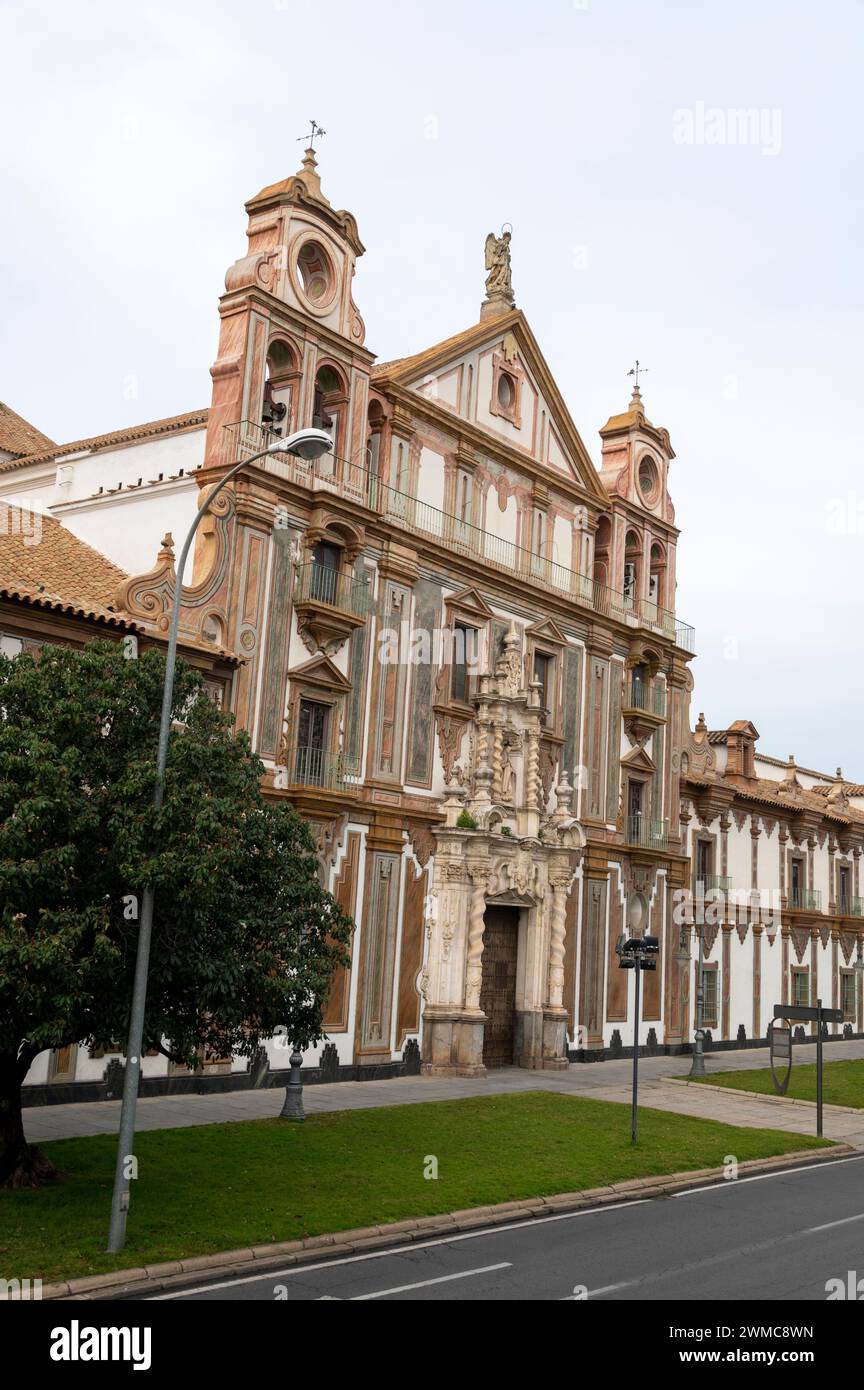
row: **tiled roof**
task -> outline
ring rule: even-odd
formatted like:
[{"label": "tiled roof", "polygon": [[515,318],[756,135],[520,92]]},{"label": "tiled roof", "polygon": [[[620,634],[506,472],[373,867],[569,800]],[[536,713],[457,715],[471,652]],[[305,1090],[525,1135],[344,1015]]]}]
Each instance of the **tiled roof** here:
[{"label": "tiled roof", "polygon": [[91,451],[134,442],[144,439],[206,425],[210,413],[207,409],[145,423],[85,439],[56,446],[40,435],[41,442],[35,444],[33,451],[0,464],[0,473],[84,451]]},{"label": "tiled roof", "polygon": [[25,455],[42,449],[54,447],[51,440],[8,406],[0,401],[0,451],[17,456]]},{"label": "tiled roof", "polygon": [[410,369],[420,371],[429,362],[437,360],[440,355],[459,350],[463,346],[492,335],[493,331],[509,324],[521,316],[519,311],[514,309],[494,320],[482,320],[454,335],[416,354],[375,365],[372,370],[373,377],[386,376],[397,370],[401,378]]},{"label": "tiled roof", "polygon": [[117,565],[78,538],[52,517],[23,512],[18,508],[0,503],[0,590],[5,596],[52,607],[58,606],[81,615],[103,618],[117,617],[113,603],[118,586],[128,577]]},{"label": "tiled roof", "polygon": [[[826,819],[856,825],[864,825],[864,814],[858,808],[847,805],[833,806],[821,793],[823,789],[807,789],[799,785],[794,795],[780,790],[785,783],[763,778],[744,778],[736,776],[720,775],[715,776],[694,774],[683,777],[682,781],[690,785],[705,788],[716,786],[730,788],[741,801],[758,803],[793,814],[797,811],[814,811]],[[848,784],[845,788],[847,795],[855,795],[857,789]]]}]

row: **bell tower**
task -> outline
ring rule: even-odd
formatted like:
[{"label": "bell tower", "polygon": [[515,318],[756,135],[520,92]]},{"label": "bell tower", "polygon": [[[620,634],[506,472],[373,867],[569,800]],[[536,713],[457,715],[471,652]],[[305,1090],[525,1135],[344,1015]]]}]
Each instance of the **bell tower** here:
[{"label": "bell tower", "polygon": [[351,295],[356,259],[365,252],[352,213],[334,208],[323,192],[314,149],[310,145],[296,174],[261,190],[245,204],[248,217],[246,253],[229,268],[219,308],[221,323],[218,357],[211,370],[213,385],[205,467],[230,463],[240,440],[251,454],[261,427],[286,435],[296,429],[335,418],[334,452],[350,453],[353,444],[362,445],[372,355],[364,347],[365,327]]},{"label": "bell tower", "polygon": [[644,602],[671,614],[675,607],[675,552],[678,532],[674,524],[675,513],[668,490],[669,465],[675,456],[667,429],[653,425],[646,417],[640,389],[636,384],[626,412],[612,416],[599,431],[602,441],[600,479],[611,499],[608,515],[601,519],[594,552],[604,571],[603,582],[624,598],[625,606],[637,606]]}]

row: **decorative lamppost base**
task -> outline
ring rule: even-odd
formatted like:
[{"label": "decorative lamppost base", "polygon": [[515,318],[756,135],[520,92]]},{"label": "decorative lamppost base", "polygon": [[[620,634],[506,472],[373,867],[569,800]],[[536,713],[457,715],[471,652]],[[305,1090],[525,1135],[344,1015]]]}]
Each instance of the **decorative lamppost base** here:
[{"label": "decorative lamppost base", "polygon": [[279,1117],[295,1121],[303,1121],[305,1117],[302,1095],[303,1089],[300,1073],[302,1062],[302,1055],[295,1049],[291,1054],[289,1076],[285,1091],[285,1099]]},{"label": "decorative lamppost base", "polygon": [[691,1076],[704,1076],[705,1072],[703,1047],[704,1037],[702,1030],[697,1030],[694,1037],[694,1050],[692,1056],[691,1068],[689,1074]]}]

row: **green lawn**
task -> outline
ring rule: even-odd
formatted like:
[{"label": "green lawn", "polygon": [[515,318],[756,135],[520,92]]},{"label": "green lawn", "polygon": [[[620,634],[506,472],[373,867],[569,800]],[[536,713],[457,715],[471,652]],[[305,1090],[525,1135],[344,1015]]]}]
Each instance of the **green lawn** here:
[{"label": "green lawn", "polygon": [[[481,1205],[601,1185],[622,1179],[718,1166],[732,1153],[740,1160],[818,1146],[819,1141],[796,1134],[742,1128],[648,1109],[640,1110],[639,1146],[630,1145],[628,1106],[543,1092],[530,1093],[313,1115],[302,1124],[271,1120],[145,1132],[138,1137],[139,1178],[133,1185],[126,1252],[116,1257],[104,1254],[115,1151],[115,1139],[109,1135],[59,1141],[43,1146],[66,1175],[60,1184],[37,1191],[0,1191],[0,1277],[71,1277]],[[438,1180],[424,1180],[424,1165],[431,1154],[438,1158]]]},{"label": "green lawn", "polygon": [[[864,1059],[824,1062],[823,1067],[823,1103],[864,1109]],[[700,1082],[763,1094],[776,1094],[769,1067],[764,1069],[718,1072],[699,1078]],[[793,1057],[793,1062],[787,1097],[816,1101],[816,1063],[798,1064]]]}]

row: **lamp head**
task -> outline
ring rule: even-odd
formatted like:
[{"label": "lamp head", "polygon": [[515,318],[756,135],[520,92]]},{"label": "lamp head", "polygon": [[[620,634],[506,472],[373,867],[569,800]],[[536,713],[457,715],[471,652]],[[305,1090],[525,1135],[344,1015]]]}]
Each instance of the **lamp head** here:
[{"label": "lamp head", "polygon": [[326,431],[315,428],[307,428],[295,432],[284,439],[278,438],[268,445],[268,451],[293,454],[307,461],[313,461],[333,450],[333,440]]}]

